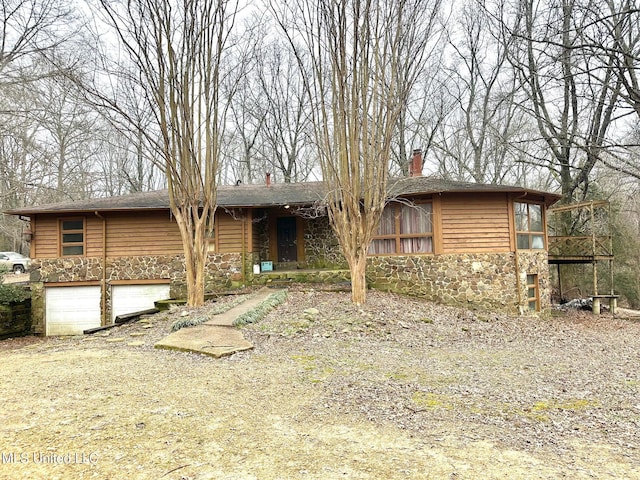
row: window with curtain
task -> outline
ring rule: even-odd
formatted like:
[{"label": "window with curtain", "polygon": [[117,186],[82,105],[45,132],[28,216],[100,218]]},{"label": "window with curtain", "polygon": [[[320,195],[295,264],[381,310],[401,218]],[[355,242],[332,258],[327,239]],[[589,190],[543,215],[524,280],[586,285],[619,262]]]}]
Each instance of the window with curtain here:
[{"label": "window with curtain", "polygon": [[397,204],[388,204],[383,213],[378,230],[370,246],[368,253],[372,255],[380,255],[433,253],[433,238],[432,207],[431,203],[420,203],[415,205]]},{"label": "window with curtain", "polygon": [[545,249],[544,238],[543,211],[541,205],[535,204],[515,202],[515,215],[517,242],[517,249]]}]

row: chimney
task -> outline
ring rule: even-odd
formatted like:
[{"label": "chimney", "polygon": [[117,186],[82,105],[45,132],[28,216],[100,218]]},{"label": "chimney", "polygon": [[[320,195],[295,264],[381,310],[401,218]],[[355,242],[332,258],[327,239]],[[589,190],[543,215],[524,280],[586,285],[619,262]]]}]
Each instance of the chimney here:
[{"label": "chimney", "polygon": [[411,177],[418,176],[422,176],[422,153],[421,149],[414,149],[412,159],[409,166],[409,173]]},{"label": "chimney", "polygon": [[271,173],[267,172],[266,175],[266,186],[269,187],[271,186]]}]

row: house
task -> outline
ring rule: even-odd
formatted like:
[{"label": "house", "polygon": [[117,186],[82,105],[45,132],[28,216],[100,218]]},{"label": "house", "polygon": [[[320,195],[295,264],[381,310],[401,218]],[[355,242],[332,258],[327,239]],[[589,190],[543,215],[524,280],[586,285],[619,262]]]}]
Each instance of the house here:
[{"label": "house", "polygon": [[[389,200],[376,236],[369,251],[368,282],[374,288],[417,295],[443,303],[510,312],[542,311],[549,306],[549,277],[545,209],[560,199],[559,195],[518,187],[475,184],[418,176],[390,180]],[[36,333],[50,335],[81,333],[85,329],[110,324],[117,315],[149,308],[155,300],[184,295],[185,272],[180,234],[169,209],[167,190],[22,208],[6,212],[30,222],[32,267],[31,276],[33,325]],[[268,275],[294,270],[303,277],[348,279],[348,270],[323,208],[324,184],[322,182],[259,185],[219,186],[214,235],[209,240],[209,262],[207,266],[207,291],[212,291],[245,284],[265,282]],[[259,271],[255,266],[273,267],[274,272]]]}]

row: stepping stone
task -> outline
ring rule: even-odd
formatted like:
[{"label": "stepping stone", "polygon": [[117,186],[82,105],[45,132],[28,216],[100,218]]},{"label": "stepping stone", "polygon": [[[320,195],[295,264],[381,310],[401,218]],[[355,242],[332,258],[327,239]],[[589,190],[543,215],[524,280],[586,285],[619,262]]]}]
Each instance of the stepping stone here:
[{"label": "stepping stone", "polygon": [[126,339],[122,337],[117,337],[119,338],[110,338],[106,339],[106,342],[112,343],[121,342],[122,342]]},{"label": "stepping stone", "polygon": [[142,346],[146,343],[142,341],[133,341],[135,342],[130,342],[126,345],[134,347],[138,346]]},{"label": "stepping stone", "polygon": [[146,324],[145,324],[141,326],[142,328],[147,329],[152,328],[154,325],[150,323]]},{"label": "stepping stone", "polygon": [[201,325],[196,327],[184,328],[171,334],[159,342],[155,344],[155,348],[181,351],[202,353],[217,358],[230,355],[237,352],[247,350],[254,348],[252,344],[246,340],[240,331],[232,327]]},{"label": "stepping stone", "polygon": [[132,337],[137,337],[144,336],[147,334],[144,332],[132,332],[134,333],[130,333],[131,338]]}]

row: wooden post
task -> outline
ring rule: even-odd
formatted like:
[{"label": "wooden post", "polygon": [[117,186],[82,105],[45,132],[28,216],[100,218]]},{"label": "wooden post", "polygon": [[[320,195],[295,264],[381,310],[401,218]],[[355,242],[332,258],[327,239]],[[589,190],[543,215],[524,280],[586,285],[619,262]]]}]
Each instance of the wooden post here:
[{"label": "wooden post", "polygon": [[612,296],[610,299],[610,311],[612,315],[614,315],[616,314],[617,306],[617,298],[616,298]]},{"label": "wooden post", "polygon": [[593,299],[592,309],[592,313],[595,315],[599,315],[601,311],[600,306],[600,298],[594,296]]},{"label": "wooden post", "polygon": [[561,303],[564,299],[562,284],[561,275],[561,266],[559,262],[557,265],[558,284],[559,288],[559,298]]},{"label": "wooden post", "polygon": [[[595,220],[593,202],[589,205],[591,221],[592,245],[592,249],[593,279],[593,294],[598,296],[598,278],[597,271],[596,250]],[[594,300],[594,309],[595,307],[595,298]]]}]

